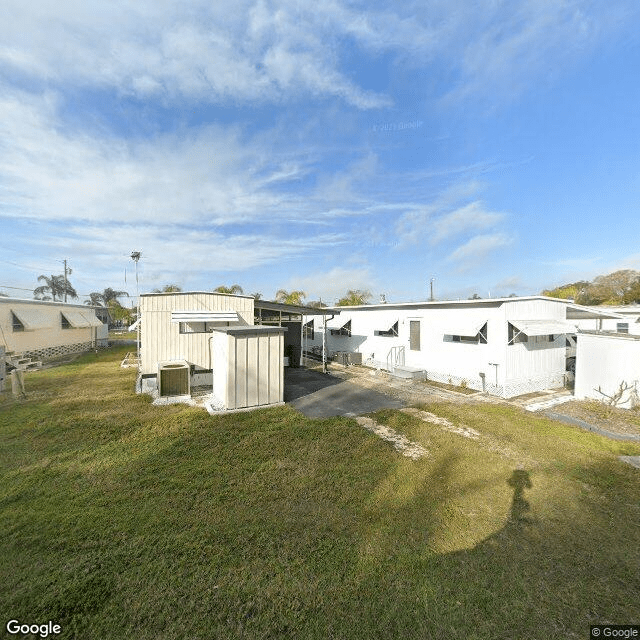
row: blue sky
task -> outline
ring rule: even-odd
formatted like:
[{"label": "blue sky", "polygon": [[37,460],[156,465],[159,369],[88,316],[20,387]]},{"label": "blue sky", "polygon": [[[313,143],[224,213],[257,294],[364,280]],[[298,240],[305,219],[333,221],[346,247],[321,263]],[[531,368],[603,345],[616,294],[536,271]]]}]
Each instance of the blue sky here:
[{"label": "blue sky", "polygon": [[427,299],[432,277],[437,298],[538,294],[543,288],[624,268],[640,269],[640,9],[636,1],[540,0],[468,0],[388,4],[329,1],[103,2],[28,3],[4,0],[0,40],[0,291],[27,298],[39,274],[61,273],[65,257],[74,271],[70,279],[81,295],[108,287],[135,292],[130,251],[141,251],[141,292],[171,282],[193,291],[237,283],[269,300],[278,288],[305,290],[309,298],[333,302],[349,288],[363,288],[394,302]]}]

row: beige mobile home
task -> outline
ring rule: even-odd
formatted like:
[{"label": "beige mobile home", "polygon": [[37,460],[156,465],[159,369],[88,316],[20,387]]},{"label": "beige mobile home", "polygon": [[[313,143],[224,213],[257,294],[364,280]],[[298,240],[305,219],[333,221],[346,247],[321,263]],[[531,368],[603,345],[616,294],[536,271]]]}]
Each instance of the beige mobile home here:
[{"label": "beige mobile home", "polygon": [[[140,304],[141,316],[140,391],[165,396],[189,396],[194,386],[208,389],[213,398],[212,403],[220,409],[239,409],[277,404],[283,401],[283,370],[285,359],[285,336],[289,330],[293,309],[281,304],[274,308],[272,303],[264,303],[265,309],[256,310],[254,298],[213,292],[142,294]],[[298,311],[298,341],[302,331],[302,317]]]},{"label": "beige mobile home", "polygon": [[0,345],[4,346],[9,360],[25,359],[44,360],[71,353],[83,352],[105,343],[107,339],[107,328],[96,316],[93,308],[83,305],[46,301],[17,299],[0,297]]}]

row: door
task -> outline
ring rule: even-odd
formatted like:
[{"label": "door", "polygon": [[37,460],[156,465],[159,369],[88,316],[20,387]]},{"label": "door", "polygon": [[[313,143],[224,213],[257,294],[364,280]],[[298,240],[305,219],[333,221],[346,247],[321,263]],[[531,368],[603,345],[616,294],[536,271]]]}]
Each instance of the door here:
[{"label": "door", "polygon": [[420,320],[410,320],[410,337],[409,342],[411,351],[420,351]]}]

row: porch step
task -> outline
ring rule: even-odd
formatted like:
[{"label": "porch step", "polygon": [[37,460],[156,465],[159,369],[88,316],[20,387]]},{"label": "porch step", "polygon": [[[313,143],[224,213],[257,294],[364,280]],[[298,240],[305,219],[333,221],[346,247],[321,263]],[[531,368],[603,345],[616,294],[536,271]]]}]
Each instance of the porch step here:
[{"label": "porch step", "polygon": [[392,369],[388,372],[393,376],[398,378],[409,379],[424,379],[426,376],[426,371],[423,369],[408,366],[404,365],[397,365],[392,367]]}]

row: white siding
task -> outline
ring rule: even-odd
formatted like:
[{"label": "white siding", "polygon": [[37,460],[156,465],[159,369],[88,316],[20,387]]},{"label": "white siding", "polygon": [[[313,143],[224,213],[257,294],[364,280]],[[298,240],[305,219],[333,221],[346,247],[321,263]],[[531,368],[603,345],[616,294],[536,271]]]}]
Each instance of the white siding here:
[{"label": "white siding", "polygon": [[255,333],[237,335],[214,331],[212,337],[212,357],[215,363],[213,373],[213,391],[217,399],[221,401],[225,409],[237,409],[261,406],[283,402],[283,367],[284,337],[283,332],[261,332],[257,327]]},{"label": "white siding", "polygon": [[[566,307],[565,303],[543,299],[513,300],[504,301],[482,301],[475,303],[442,303],[408,307],[341,309],[340,314],[328,322],[327,349],[330,354],[339,351],[353,351],[362,353],[363,364],[385,368],[392,350],[404,349],[404,363],[408,366],[425,370],[429,379],[456,384],[464,383],[471,388],[509,397],[530,391],[563,385],[566,362],[565,342],[563,337],[559,337],[552,343],[537,340],[527,344],[508,345],[508,319],[533,320],[566,320]],[[480,326],[487,322],[487,343],[452,342],[451,334],[465,327]],[[409,339],[411,320],[420,322],[420,351],[411,351]],[[339,328],[351,320],[351,337],[332,336],[329,330]],[[375,336],[375,330],[388,330],[398,320],[399,337]],[[316,324],[317,332],[310,345],[320,346],[322,342],[322,322],[318,317]]]},{"label": "white siding", "polygon": [[[619,390],[621,384],[635,385],[640,392],[640,344],[640,340],[636,338],[601,334],[589,334],[581,333],[578,338],[576,362],[575,397],[579,399],[585,399],[589,398],[601,400],[606,399],[597,389],[599,388],[606,394],[611,396]],[[627,408],[634,406],[637,402],[637,396],[627,390],[618,405]]]}]

